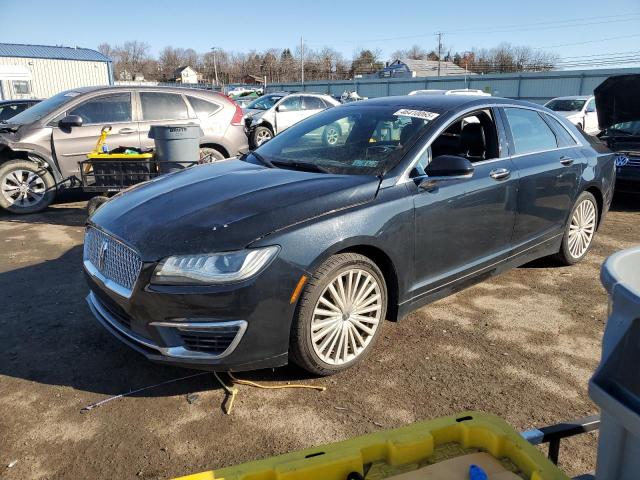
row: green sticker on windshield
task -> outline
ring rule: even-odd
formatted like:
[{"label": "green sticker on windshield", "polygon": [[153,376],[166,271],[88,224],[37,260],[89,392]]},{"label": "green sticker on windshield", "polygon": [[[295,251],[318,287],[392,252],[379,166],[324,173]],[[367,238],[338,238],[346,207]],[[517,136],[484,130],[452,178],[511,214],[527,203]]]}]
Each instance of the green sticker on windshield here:
[{"label": "green sticker on windshield", "polygon": [[356,167],[376,167],[379,163],[378,161],[372,160],[354,160],[352,165]]},{"label": "green sticker on windshield", "polygon": [[406,116],[418,118],[430,121],[434,119],[440,115],[434,112],[426,111],[422,110],[406,109],[400,109],[393,114],[396,116]]}]

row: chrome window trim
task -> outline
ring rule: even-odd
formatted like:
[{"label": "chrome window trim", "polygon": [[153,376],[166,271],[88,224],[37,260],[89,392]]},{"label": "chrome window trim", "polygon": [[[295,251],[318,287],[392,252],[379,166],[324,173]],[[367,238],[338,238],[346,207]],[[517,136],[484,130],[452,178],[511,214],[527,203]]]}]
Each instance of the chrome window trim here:
[{"label": "chrome window trim", "polygon": [[[414,157],[395,183],[395,185],[403,184],[412,181],[410,173],[423,155],[439,135],[445,131],[453,122],[449,122],[439,128],[434,132],[420,151],[416,153]],[[455,118],[459,118],[471,112],[491,108],[518,108],[532,110],[542,114],[549,114],[541,109],[526,105],[521,105],[506,103],[486,103],[486,104],[469,107],[459,112]],[[584,145],[574,134],[567,129],[567,131],[577,143],[576,145],[532,152],[528,152],[523,154],[516,154],[504,157],[476,162],[473,165],[481,165],[500,160],[517,158],[523,156],[543,153],[551,151],[564,150],[562,149],[580,147]],[[564,125],[560,122],[565,129]]]},{"label": "chrome window trim", "polygon": [[[194,325],[209,325],[210,327],[215,324],[219,326],[239,326],[238,332],[232,342],[226,350],[220,354],[212,354],[194,351],[189,350],[181,346],[177,347],[162,347],[121,326],[117,320],[102,305],[93,292],[90,292],[86,299],[92,312],[97,319],[108,327],[116,331],[127,339],[136,343],[157,351],[166,357],[190,360],[216,360],[224,358],[230,355],[235,349],[240,342],[247,328],[247,322],[243,320],[225,322],[191,323],[178,324],[183,326]],[[154,322],[149,325],[160,326],[169,326],[176,327],[179,322]]]}]

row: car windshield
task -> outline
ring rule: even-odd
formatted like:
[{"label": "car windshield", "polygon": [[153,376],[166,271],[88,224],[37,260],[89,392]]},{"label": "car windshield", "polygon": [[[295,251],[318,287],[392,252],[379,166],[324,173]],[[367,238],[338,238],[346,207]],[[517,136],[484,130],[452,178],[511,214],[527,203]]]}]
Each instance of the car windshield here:
[{"label": "car windshield", "polygon": [[267,110],[273,107],[284,95],[265,95],[255,100],[247,105],[246,108],[249,109]]},{"label": "car windshield", "polygon": [[352,105],[329,109],[295,125],[262,145],[256,151],[258,160],[265,164],[281,168],[288,168],[342,174],[380,175],[389,170],[401,160],[408,148],[438,114],[424,109],[407,109],[396,106],[367,106],[350,104]]},{"label": "car windshield", "polygon": [[606,129],[606,133],[614,135],[617,134],[640,136],[640,121],[633,121],[629,122],[626,122],[615,124],[611,126]]},{"label": "car windshield", "polygon": [[549,102],[544,106],[554,111],[563,112],[567,112],[580,111],[583,107],[586,101],[587,100],[581,99],[557,99]]},{"label": "car windshield", "polygon": [[55,110],[60,106],[76,97],[81,92],[67,91],[55,95],[23,111],[10,119],[9,123],[25,125],[41,119]]}]

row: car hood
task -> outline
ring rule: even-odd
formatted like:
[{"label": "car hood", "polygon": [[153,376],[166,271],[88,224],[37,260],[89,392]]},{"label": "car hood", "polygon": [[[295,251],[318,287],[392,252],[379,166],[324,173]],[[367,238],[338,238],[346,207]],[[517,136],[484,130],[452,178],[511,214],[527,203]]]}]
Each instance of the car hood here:
[{"label": "car hood", "polygon": [[339,175],[298,171],[276,168],[268,168],[237,160],[223,162],[193,167],[177,173],[170,174],[120,194],[105,204],[91,217],[90,222],[115,235],[138,250],[144,261],[156,261],[169,255],[186,254],[242,249],[254,241],[282,228],[341,209],[374,200],[380,181],[375,176]]},{"label": "car hood", "polygon": [[609,77],[594,90],[599,125],[601,129],[605,129],[611,126],[619,123],[640,120],[640,95],[637,94],[640,90],[640,74],[635,74],[631,75],[621,75]]},{"label": "car hood", "polygon": [[245,109],[243,110],[245,118],[251,118],[258,119],[262,117],[266,111],[267,110],[253,109]]}]

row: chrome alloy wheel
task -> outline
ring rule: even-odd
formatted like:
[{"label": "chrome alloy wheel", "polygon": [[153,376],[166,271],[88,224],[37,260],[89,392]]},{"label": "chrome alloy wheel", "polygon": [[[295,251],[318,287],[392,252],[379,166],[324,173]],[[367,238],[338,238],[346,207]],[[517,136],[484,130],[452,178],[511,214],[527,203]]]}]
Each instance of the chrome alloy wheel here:
[{"label": "chrome alloy wheel", "polygon": [[569,251],[572,257],[577,259],[583,256],[589,247],[594,235],[596,223],[596,211],[595,206],[592,201],[585,199],[578,205],[573,214],[569,228],[568,243]]},{"label": "chrome alloy wheel", "polygon": [[266,141],[272,138],[272,134],[269,130],[265,128],[257,132],[256,137],[256,143],[258,146],[265,142]]},{"label": "chrome alloy wheel", "polygon": [[0,187],[2,194],[10,204],[22,207],[30,207],[36,205],[42,201],[46,192],[46,186],[44,181],[41,176],[34,172],[28,170],[18,169],[9,172],[2,180]]},{"label": "chrome alloy wheel", "polygon": [[365,270],[354,268],[341,273],[329,283],[320,296],[315,306],[311,323],[311,339],[315,354],[325,363],[333,365],[342,365],[355,359],[364,351],[374,337],[381,320],[383,302],[381,288],[376,279]]},{"label": "chrome alloy wheel", "polygon": [[332,145],[338,144],[337,143],[339,139],[339,133],[336,127],[329,127],[327,130],[326,136],[326,140],[327,144]]}]

